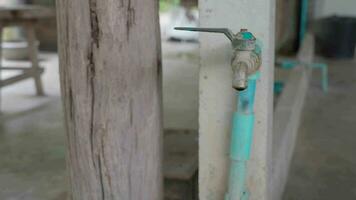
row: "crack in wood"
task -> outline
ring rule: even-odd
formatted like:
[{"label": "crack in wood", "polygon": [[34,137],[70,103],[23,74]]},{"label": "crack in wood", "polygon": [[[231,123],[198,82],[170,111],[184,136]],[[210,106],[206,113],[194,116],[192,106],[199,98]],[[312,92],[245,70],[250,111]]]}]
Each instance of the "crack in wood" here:
[{"label": "crack in wood", "polygon": [[110,171],[107,165],[107,162],[105,154],[105,137],[107,141],[107,132],[106,128],[107,124],[101,130],[101,154],[102,164],[101,168],[102,168],[107,171],[106,172],[105,174],[102,170],[100,174],[101,176],[101,183],[102,187],[104,185],[103,180],[103,175],[105,175],[108,185],[107,189],[109,190],[109,194],[111,195],[111,199],[115,199],[114,198],[112,190],[112,186],[111,177],[109,173]]},{"label": "crack in wood", "polygon": [[96,45],[97,48],[99,48],[99,39],[100,29],[98,17],[97,10],[97,0],[90,0],[89,3],[90,17],[91,35],[92,42]]},{"label": "crack in wood", "polygon": [[161,75],[162,65],[162,61],[160,57],[158,55],[157,60],[157,75],[160,76]]},{"label": "crack in wood", "polygon": [[[90,17],[91,39],[90,43],[87,57],[88,61],[87,76],[89,88],[89,95],[91,99],[90,106],[91,107],[90,114],[89,128],[91,151],[93,166],[96,168],[100,186],[101,192],[101,199],[104,200],[106,199],[105,194],[103,178],[102,165],[101,156],[104,157],[104,154],[100,155],[100,153],[95,154],[95,138],[96,140],[95,133],[95,124],[94,120],[95,114],[95,96],[96,98],[95,89],[95,79],[96,71],[95,58],[94,54],[95,48],[99,48],[100,38],[100,29],[97,11],[97,0],[89,0]],[[100,147],[103,148],[103,146]]]},{"label": "crack in wood", "polygon": [[74,106],[74,101],[73,92],[71,87],[69,87],[68,90],[68,95],[69,101],[68,99],[69,109],[69,116],[71,121],[75,120],[74,119],[75,114],[73,113],[75,113]]},{"label": "crack in wood", "polygon": [[[91,98],[90,123],[90,134],[91,150],[94,157],[94,139],[95,141],[94,134],[94,115],[95,93],[95,68],[94,47],[98,48],[99,46],[99,28],[97,12],[97,5],[96,0],[90,0],[89,3],[90,14],[91,36],[90,40],[91,39],[89,47],[87,59],[88,59],[87,77],[89,84],[89,94]],[[95,167],[95,162],[94,165]]]},{"label": "crack in wood", "polygon": [[[70,83],[69,85],[68,90],[68,99],[69,97],[67,104],[68,102],[69,112],[69,116],[66,116],[70,119],[71,123],[72,121],[71,128],[68,123],[66,123],[66,127],[67,131],[66,130],[67,135],[69,152],[75,152],[76,159],[77,158],[79,157],[78,152],[78,151],[75,147],[73,151],[72,145],[73,144],[69,142],[69,138],[72,138],[74,144],[78,143],[77,142],[77,131],[75,113],[75,106],[74,102],[73,90]],[[72,135],[69,133],[73,133]],[[70,130],[71,129],[73,130]]]},{"label": "crack in wood", "polygon": [[130,35],[130,31],[133,25],[135,25],[135,10],[131,3],[131,0],[128,0],[127,12],[126,27],[127,38],[129,41]]},{"label": "crack in wood", "polygon": [[[94,118],[95,94],[95,64],[93,52],[93,45],[91,45],[89,50],[88,57],[88,62],[89,62],[87,70],[87,75],[89,90],[89,95],[91,99],[90,106],[91,110],[90,111],[89,131],[90,137],[90,141],[92,156],[94,156],[94,140],[95,142],[94,133]],[[93,158],[94,167],[95,165],[95,163]]]},{"label": "crack in wood", "polygon": [[[101,189],[101,194],[102,200],[103,200],[107,199],[105,197],[105,193],[103,179],[102,167],[101,158],[99,154],[97,158],[98,164],[99,178]],[[102,156],[104,156],[103,154]]]}]

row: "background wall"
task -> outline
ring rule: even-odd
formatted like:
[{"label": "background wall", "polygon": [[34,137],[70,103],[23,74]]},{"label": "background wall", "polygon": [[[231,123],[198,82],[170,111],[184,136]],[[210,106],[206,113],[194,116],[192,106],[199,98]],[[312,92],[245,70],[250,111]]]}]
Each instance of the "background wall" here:
[{"label": "background wall", "polygon": [[298,25],[299,17],[299,0],[276,0],[276,41],[275,39],[277,53],[283,54],[287,54],[295,52],[297,48],[298,37],[298,33],[299,23]]},{"label": "background wall", "polygon": [[[40,42],[40,49],[44,50],[48,50],[52,51],[57,49],[57,32],[56,19],[54,16],[53,18],[45,19],[41,19],[43,20],[39,21],[37,28],[36,26],[37,37]],[[46,6],[52,8],[55,12],[55,0],[31,0],[29,3],[33,4],[38,5]]]},{"label": "background wall", "polygon": [[334,15],[347,16],[351,16],[356,17],[356,1],[354,0],[314,0],[316,1],[314,14],[315,18],[319,18],[326,17]]}]

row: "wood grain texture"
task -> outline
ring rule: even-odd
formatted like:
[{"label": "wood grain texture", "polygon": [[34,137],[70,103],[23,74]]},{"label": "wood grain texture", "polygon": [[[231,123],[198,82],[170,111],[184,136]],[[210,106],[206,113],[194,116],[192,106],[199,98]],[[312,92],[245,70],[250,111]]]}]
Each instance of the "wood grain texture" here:
[{"label": "wood grain texture", "polygon": [[162,199],[162,186],[161,161],[162,157],[161,90],[161,58],[160,35],[158,21],[158,1],[152,0],[143,1],[137,0],[57,0],[57,16],[59,32],[59,43],[61,84],[66,120],[68,154],[67,159],[72,192],[71,199],[82,200],[156,200]]}]

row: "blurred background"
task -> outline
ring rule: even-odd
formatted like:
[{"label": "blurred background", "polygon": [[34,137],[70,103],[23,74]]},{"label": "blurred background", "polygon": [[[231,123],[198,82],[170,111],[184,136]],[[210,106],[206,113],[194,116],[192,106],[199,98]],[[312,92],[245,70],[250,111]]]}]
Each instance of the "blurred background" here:
[{"label": "blurred background", "polygon": [[[288,200],[297,200],[356,199],[356,150],[354,146],[356,142],[356,73],[355,58],[356,36],[356,0],[310,0],[303,12],[301,0],[277,0],[275,44],[276,48],[275,89],[275,109],[279,108],[279,100],[283,95],[297,64],[294,62],[302,43],[301,29],[306,28],[314,33],[316,53],[314,72],[308,88],[299,126],[296,146],[283,199]],[[42,6],[33,8],[38,15],[36,21],[29,22],[25,27],[10,23],[2,30],[2,45],[0,139],[0,200],[62,200],[68,197],[68,185],[66,176],[64,123],[60,93],[58,65],[55,0],[0,0],[0,12],[6,12],[6,9],[22,8],[24,4]],[[199,66],[199,34],[194,32],[173,31],[173,27],[179,26],[198,27],[199,21],[198,0],[160,0],[160,18],[163,60],[163,94],[165,145],[164,153],[165,200],[182,200],[197,199],[198,151]],[[28,69],[38,64],[37,74]],[[29,42],[32,28],[36,39]],[[40,83],[34,84],[37,79],[41,79]],[[306,21],[301,20],[304,14]],[[184,153],[176,155],[177,151]],[[34,49],[39,49],[38,54]]]}]

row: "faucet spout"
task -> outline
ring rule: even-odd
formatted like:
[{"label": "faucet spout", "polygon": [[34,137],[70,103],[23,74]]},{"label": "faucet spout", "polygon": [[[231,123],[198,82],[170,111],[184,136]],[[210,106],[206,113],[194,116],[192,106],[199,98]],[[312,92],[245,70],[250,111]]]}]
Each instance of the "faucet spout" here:
[{"label": "faucet spout", "polygon": [[241,91],[246,89],[248,84],[248,66],[246,63],[240,62],[236,64],[237,65],[233,67],[233,82],[232,84],[234,89]]}]

